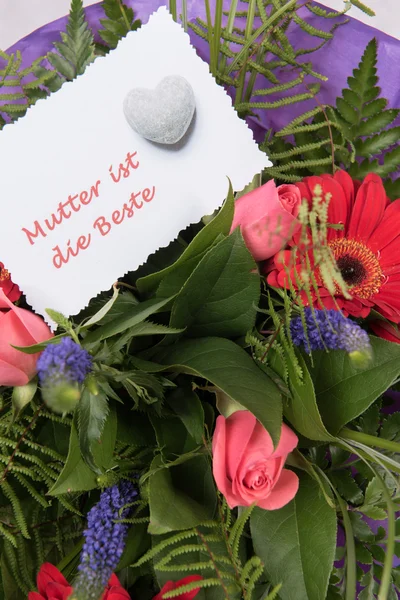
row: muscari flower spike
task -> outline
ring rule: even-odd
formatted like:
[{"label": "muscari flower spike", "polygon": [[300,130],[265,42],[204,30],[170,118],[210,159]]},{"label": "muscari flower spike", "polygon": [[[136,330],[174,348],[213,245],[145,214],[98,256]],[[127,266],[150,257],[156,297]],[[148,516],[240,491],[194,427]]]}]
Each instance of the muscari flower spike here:
[{"label": "muscari flower spike", "polygon": [[85,542],[81,554],[78,577],[74,585],[74,593],[71,600],[98,600],[105,588],[112,574],[115,570],[123,553],[125,545],[125,540],[128,528],[127,524],[115,522],[128,516],[130,508],[125,506],[131,504],[138,493],[132,482],[121,480],[119,484],[108,488],[102,492],[98,503],[89,511],[87,528],[84,532]]},{"label": "muscari flower spike", "polygon": [[303,346],[306,352],[310,355],[312,350],[343,350],[347,352],[352,360],[358,364],[362,364],[371,357],[372,351],[369,337],[366,331],[360,327],[357,323],[346,317],[339,311],[335,310],[326,310],[312,309],[308,307],[304,309],[306,329],[300,316],[293,318],[290,324],[290,331],[293,343],[297,346]]},{"label": "muscari flower spike", "polygon": [[56,412],[65,413],[72,411],[81,397],[80,387],[92,369],[93,363],[91,355],[77,343],[75,343],[71,338],[65,337],[57,344],[49,344],[39,358],[37,362],[38,376],[42,391],[42,395],[47,405]]}]

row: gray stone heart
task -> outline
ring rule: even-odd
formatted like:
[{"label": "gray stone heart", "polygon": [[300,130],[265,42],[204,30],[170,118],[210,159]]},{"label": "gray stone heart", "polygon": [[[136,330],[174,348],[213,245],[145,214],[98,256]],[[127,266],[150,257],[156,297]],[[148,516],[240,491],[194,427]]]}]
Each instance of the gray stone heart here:
[{"label": "gray stone heart", "polygon": [[149,140],[162,144],[175,144],[185,135],[193,119],[195,108],[195,99],[192,87],[184,77],[177,75],[170,75],[163,79],[154,90],[140,88],[132,89],[125,98],[123,107],[125,116],[131,127],[139,134]]}]

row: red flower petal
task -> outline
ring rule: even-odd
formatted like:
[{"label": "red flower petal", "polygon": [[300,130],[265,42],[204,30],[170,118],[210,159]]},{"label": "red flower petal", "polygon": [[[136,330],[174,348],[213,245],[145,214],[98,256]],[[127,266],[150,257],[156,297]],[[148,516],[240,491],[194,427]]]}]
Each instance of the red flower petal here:
[{"label": "red flower petal", "polygon": [[387,202],[387,196],[380,177],[371,173],[365,179],[358,191],[350,220],[346,237],[359,240],[368,241],[372,234],[376,229],[383,218]]},{"label": "red flower petal", "polygon": [[[328,221],[332,224],[341,224],[346,225],[348,220],[348,214],[350,206],[350,198],[347,198],[345,191],[339,182],[331,176],[325,176],[321,177],[307,177],[307,183],[313,193],[316,186],[320,185],[322,189],[322,198],[324,202],[326,197],[330,198],[328,210]],[[338,230],[330,228],[328,230],[328,240],[334,239],[345,235],[345,230]]]},{"label": "red flower petal", "polygon": [[66,587],[70,587],[67,581],[60,571],[53,565],[49,563],[44,563],[41,567],[37,577],[37,586],[40,594],[46,596],[46,588],[48,584],[52,582],[56,582]]},{"label": "red flower petal", "polygon": [[386,209],[382,220],[368,241],[368,246],[373,252],[377,252],[383,249],[395,240],[400,259],[400,200],[396,201],[391,203]]}]

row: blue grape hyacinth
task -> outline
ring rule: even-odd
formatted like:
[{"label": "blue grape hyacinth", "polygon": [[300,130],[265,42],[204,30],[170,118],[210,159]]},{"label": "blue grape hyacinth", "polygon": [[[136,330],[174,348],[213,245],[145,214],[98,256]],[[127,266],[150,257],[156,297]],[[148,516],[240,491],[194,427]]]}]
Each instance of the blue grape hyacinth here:
[{"label": "blue grape hyacinth", "polygon": [[293,318],[290,324],[290,331],[293,342],[296,346],[303,347],[308,354],[315,350],[344,350],[354,358],[369,356],[372,351],[368,333],[356,323],[350,319],[345,317],[341,312],[334,310],[324,310],[304,308],[306,329],[300,316]]},{"label": "blue grape hyacinth", "polygon": [[80,387],[92,369],[93,365],[93,361],[91,355],[77,343],[70,338],[66,337],[61,340],[58,344],[49,344],[39,358],[37,362],[38,376],[42,391],[42,395],[46,403],[52,410],[62,413],[66,413],[74,409],[80,398]]},{"label": "blue grape hyacinth", "polygon": [[137,495],[137,491],[134,485],[129,481],[121,480],[119,484],[108,488],[102,492],[99,502],[89,510],[87,528],[84,532],[85,540],[80,559],[79,574],[74,586],[73,600],[98,600],[117,566],[124,550],[128,525],[114,521],[128,517],[130,508],[123,508],[133,501]]}]

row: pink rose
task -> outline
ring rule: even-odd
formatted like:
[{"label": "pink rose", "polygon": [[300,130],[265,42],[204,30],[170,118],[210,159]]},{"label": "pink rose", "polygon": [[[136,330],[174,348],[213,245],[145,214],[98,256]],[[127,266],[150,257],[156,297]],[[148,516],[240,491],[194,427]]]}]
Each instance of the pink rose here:
[{"label": "pink rose", "polygon": [[298,438],[289,427],[283,424],[278,447],[274,451],[272,439],[266,430],[249,411],[237,411],[227,418],[220,415],[217,419],[213,440],[213,473],[218,489],[224,496],[230,508],[238,506],[249,506],[254,503],[261,508],[269,510],[279,509],[291,501],[298,490],[299,482],[297,475],[293,472],[283,467],[288,455],[297,446]]},{"label": "pink rose", "polygon": [[39,353],[33,354],[27,354],[17,350],[11,346],[29,346],[50,339],[53,335],[43,319],[29,311],[15,306],[7,297],[0,287],[0,309],[8,309],[7,311],[0,310],[0,386],[19,386],[27,384],[36,374],[36,364]]},{"label": "pink rose", "polygon": [[235,204],[235,212],[231,232],[239,226],[246,244],[251,253],[256,261],[262,261],[268,259],[282,249],[300,226],[297,216],[301,205],[301,195],[297,186],[288,184],[277,187],[273,179],[262,186],[246,194],[238,199]]}]

